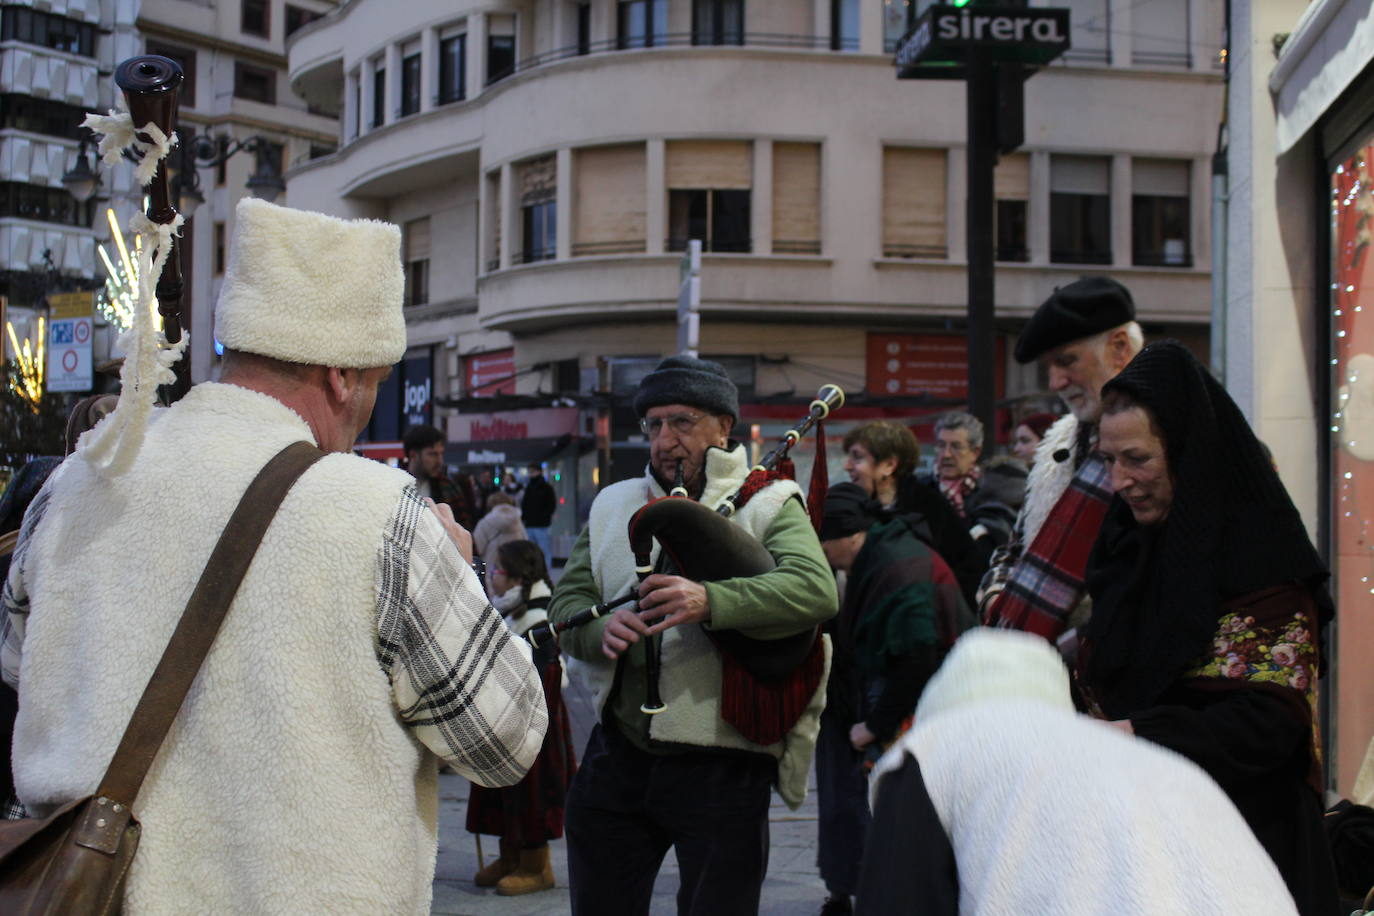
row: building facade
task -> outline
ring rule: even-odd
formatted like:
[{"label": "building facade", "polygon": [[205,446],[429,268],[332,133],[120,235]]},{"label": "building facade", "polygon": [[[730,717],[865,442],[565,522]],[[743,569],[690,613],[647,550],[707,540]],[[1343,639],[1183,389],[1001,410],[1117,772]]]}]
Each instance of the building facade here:
[{"label": "building facade", "polygon": [[1291,1],[1233,7],[1233,63],[1229,91],[1229,196],[1225,328],[1225,381],[1262,439],[1272,446],[1279,471],[1331,566],[1337,617],[1327,636],[1323,703],[1329,786],[1343,796],[1374,805],[1374,669],[1367,656],[1374,634],[1374,447],[1374,273],[1368,251],[1374,207],[1374,8],[1370,0]]},{"label": "building facade", "polygon": [[[924,5],[880,0],[550,0],[470,2],[352,0],[288,40],[291,87],[315,108],[339,113],[339,152],[292,168],[287,180],[290,205],[359,217],[385,218],[404,226],[411,359],[442,403],[484,394],[543,396],[543,406],[597,389],[625,392],[663,354],[674,351],[681,252],[690,238],[703,241],[700,352],[725,361],[746,394],[746,435],[767,438],[800,412],[777,401],[809,399],[820,384],[835,381],[864,399],[844,416],[912,415],[911,403],[953,403],[962,397],[965,290],[965,121],[962,83],[896,80],[890,52]],[[1018,367],[1008,356],[1019,325],[1054,288],[1087,273],[1110,272],[1132,289],[1147,331],[1177,335],[1205,348],[1209,295],[1209,180],[1222,99],[1220,0],[1074,0],[1073,52],[1026,83],[1026,143],[997,167],[997,305],[1001,393],[1011,398],[1041,390],[1035,367]],[[549,458],[544,450],[477,448],[469,424],[453,421],[450,460]],[[627,416],[612,411],[610,437],[627,455],[612,472],[619,477],[643,468]],[[595,461],[560,456],[558,469],[590,493]],[[594,427],[586,416],[567,422],[572,438],[586,442]],[[566,512],[563,533],[576,531],[577,512]],[[410,417],[404,415],[379,433],[392,436]]]}]

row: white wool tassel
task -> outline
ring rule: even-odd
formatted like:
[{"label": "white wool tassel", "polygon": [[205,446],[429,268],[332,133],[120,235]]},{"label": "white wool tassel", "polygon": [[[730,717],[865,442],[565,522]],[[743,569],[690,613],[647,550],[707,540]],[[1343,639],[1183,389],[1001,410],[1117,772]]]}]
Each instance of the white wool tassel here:
[{"label": "white wool tassel", "polygon": [[[157,386],[171,383],[176,377],[171,367],[185,351],[190,335],[184,331],[177,345],[168,345],[164,335],[156,330],[154,317],[157,307],[156,286],[184,217],[178,215],[167,225],[156,224],[141,213],[130,220],[130,228],[138,238],[138,296],[132,327],[119,336],[119,345],[126,355],[121,370],[121,391],[115,410],[107,419],[81,437],[76,452],[108,479],[127,473],[138,453],[156,400]],[[151,123],[136,131],[128,113],[111,111],[108,117],[90,113],[82,124],[103,135],[99,147],[106,165],[117,163],[124,148],[132,147],[143,156],[134,173],[142,186],[150,183],[158,165],[176,142]],[[139,131],[153,139],[149,144],[138,139]]]}]

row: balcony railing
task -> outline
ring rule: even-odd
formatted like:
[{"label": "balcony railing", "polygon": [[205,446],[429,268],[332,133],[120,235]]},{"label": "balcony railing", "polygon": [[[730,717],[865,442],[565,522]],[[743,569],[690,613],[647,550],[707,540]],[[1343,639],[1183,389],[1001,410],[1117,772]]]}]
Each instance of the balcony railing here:
[{"label": "balcony railing", "polygon": [[[529,56],[517,62],[513,72],[519,73],[555,62],[586,55],[627,50],[638,50],[667,47],[756,47],[813,50],[832,50],[832,40],[826,36],[784,34],[747,31],[740,35],[727,35],[717,42],[716,37],[694,33],[667,33],[624,36],[554,49]],[[842,50],[853,50],[846,41]]]}]

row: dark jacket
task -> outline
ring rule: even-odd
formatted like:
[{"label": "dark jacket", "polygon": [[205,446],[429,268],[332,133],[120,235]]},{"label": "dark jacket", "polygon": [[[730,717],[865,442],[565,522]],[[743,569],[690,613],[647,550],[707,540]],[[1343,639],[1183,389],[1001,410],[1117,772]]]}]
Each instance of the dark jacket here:
[{"label": "dark jacket", "polygon": [[526,528],[548,528],[551,524],[552,518],[557,508],[557,496],[551,484],[543,476],[531,476],[521,500],[522,521]]}]

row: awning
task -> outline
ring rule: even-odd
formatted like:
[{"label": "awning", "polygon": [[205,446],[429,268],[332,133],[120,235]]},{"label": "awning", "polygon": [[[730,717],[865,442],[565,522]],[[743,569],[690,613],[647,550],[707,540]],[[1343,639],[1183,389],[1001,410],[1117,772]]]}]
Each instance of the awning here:
[{"label": "awning", "polygon": [[1277,113],[1276,152],[1281,155],[1299,142],[1374,59],[1374,0],[1317,0],[1309,5],[1284,45],[1281,55],[1269,79],[1269,89],[1274,96]]}]

